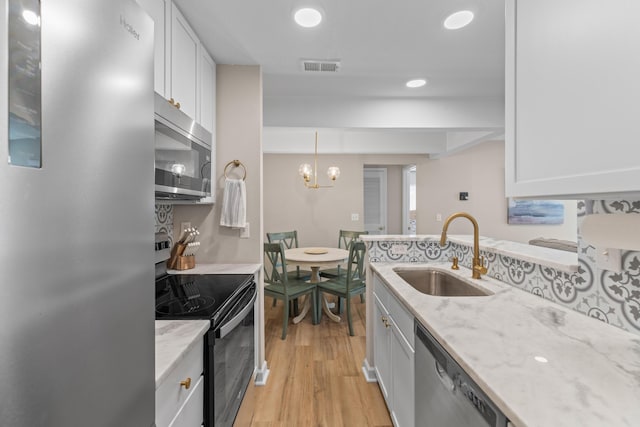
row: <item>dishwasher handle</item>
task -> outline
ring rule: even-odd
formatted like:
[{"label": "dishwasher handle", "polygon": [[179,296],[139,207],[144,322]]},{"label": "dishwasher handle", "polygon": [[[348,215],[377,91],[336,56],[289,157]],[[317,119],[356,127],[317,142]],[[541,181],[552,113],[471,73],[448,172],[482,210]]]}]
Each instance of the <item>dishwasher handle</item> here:
[{"label": "dishwasher handle", "polygon": [[445,373],[449,374],[448,365],[448,361],[447,356],[443,353],[422,328],[419,324],[415,329],[417,338],[421,341],[434,358],[441,368]]},{"label": "dishwasher handle", "polygon": [[456,391],[456,384],[454,379],[450,378],[446,371],[440,364],[436,359],[435,364],[435,370],[437,375],[444,386],[453,393]]}]

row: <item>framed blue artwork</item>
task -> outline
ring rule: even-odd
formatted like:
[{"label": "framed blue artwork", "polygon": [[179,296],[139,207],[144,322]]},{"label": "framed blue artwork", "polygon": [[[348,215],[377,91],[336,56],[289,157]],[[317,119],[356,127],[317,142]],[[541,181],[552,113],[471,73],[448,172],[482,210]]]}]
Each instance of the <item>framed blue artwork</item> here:
[{"label": "framed blue artwork", "polygon": [[543,224],[548,225],[559,224],[563,224],[564,220],[564,202],[555,200],[519,200],[508,198],[508,224]]}]

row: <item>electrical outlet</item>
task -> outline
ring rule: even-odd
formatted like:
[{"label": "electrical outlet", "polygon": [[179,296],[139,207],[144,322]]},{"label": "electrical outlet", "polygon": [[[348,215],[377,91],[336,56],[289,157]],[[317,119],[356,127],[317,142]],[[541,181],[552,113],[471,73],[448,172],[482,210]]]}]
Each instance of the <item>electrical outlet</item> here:
[{"label": "electrical outlet", "polygon": [[246,222],[246,226],[244,228],[240,228],[240,238],[245,239],[251,238],[250,237],[250,226],[249,222]]},{"label": "electrical outlet", "polygon": [[181,222],[181,226],[180,230],[181,232],[187,230],[185,229],[191,228],[191,223],[189,222]]},{"label": "electrical outlet", "polygon": [[408,249],[407,245],[403,244],[392,244],[390,250],[392,255],[402,255],[407,254],[408,250]]},{"label": "electrical outlet", "polygon": [[351,220],[354,221],[359,221],[359,214],[357,213],[352,213],[351,216]]},{"label": "electrical outlet", "polygon": [[436,221],[441,222],[442,220],[442,214],[438,213],[436,215]]},{"label": "electrical outlet", "polygon": [[606,270],[617,273],[620,273],[622,268],[621,259],[621,249],[603,248],[596,248],[596,263],[597,267],[603,270]]}]

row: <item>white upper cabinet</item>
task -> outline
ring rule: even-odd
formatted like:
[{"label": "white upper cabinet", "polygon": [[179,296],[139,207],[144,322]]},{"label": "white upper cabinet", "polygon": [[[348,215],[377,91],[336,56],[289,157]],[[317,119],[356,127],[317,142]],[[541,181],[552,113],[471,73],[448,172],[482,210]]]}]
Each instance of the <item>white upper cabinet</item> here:
[{"label": "white upper cabinet", "polygon": [[150,16],[154,22],[154,90],[165,97],[165,75],[166,77],[165,66],[166,62],[165,53],[167,51],[166,28],[166,21],[171,11],[171,4],[170,0],[137,0],[140,5]]},{"label": "white upper cabinet", "polygon": [[200,76],[199,74],[198,109],[199,115],[196,120],[206,129],[213,133],[215,139],[216,92],[216,64],[201,44],[200,50],[199,63]]},{"label": "white upper cabinet", "polygon": [[576,198],[640,194],[640,129],[638,125],[640,92],[640,27],[636,22],[640,9],[640,2],[621,0],[506,0],[506,115],[505,120],[506,142],[506,195],[512,197],[537,197]]},{"label": "white upper cabinet", "polygon": [[171,0],[138,0],[139,3],[152,18],[155,24],[154,35],[154,90],[170,101],[182,111],[215,135],[215,103],[216,65],[183,15]]},{"label": "white upper cabinet", "polygon": [[199,41],[197,37],[182,14],[175,5],[172,5],[171,24],[171,43],[170,54],[171,72],[168,90],[168,97],[173,99],[175,103],[179,103],[179,108],[189,116],[196,119],[197,102],[198,94],[197,84],[198,80],[198,67]]}]

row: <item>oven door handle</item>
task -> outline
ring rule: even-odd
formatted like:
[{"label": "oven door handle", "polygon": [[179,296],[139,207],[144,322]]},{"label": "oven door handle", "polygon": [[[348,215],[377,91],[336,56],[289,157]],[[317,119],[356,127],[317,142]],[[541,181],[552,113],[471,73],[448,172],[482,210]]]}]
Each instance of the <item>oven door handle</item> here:
[{"label": "oven door handle", "polygon": [[256,289],[251,299],[251,302],[246,305],[236,316],[231,319],[226,323],[219,328],[220,334],[219,338],[223,338],[235,329],[252,309],[254,304],[257,297],[257,289]]}]

